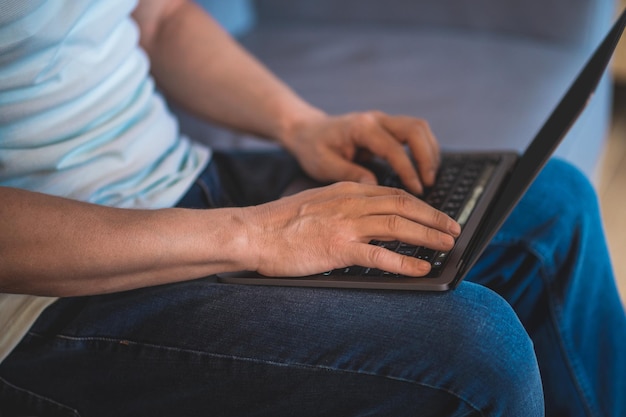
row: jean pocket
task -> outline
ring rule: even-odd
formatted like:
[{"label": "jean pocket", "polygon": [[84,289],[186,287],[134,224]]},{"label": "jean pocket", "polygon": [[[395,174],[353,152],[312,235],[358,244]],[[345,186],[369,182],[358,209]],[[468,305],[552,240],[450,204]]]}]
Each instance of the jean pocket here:
[{"label": "jean pocket", "polygon": [[0,377],[0,417],[80,417],[79,412],[58,402],[33,392],[16,386]]}]

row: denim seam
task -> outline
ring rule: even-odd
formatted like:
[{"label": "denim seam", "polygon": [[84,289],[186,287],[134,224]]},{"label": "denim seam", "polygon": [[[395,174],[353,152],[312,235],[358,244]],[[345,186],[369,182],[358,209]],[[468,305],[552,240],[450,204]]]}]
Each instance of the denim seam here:
[{"label": "denim seam", "polygon": [[217,207],[216,203],[213,199],[210,192],[209,188],[206,183],[201,177],[200,177],[196,179],[195,183],[198,185],[202,192],[205,199],[206,204],[211,208]]},{"label": "denim seam", "polygon": [[[562,330],[556,324],[562,315],[562,310],[557,303],[549,300],[550,312],[550,317],[553,322],[554,327],[558,330],[558,339],[560,347],[563,352],[570,373],[574,378],[576,389],[578,390],[585,408],[586,408],[589,415],[600,415],[600,412],[597,408],[588,394],[590,385],[586,378],[584,378],[585,373],[580,371],[582,367],[577,359],[568,354],[568,352],[574,349],[568,349],[569,344],[562,333]],[[549,280],[546,276],[545,271],[542,270],[541,277],[550,292],[550,284]],[[552,300],[554,296],[552,296],[547,299]]]},{"label": "denim seam", "polygon": [[[579,393],[581,400],[589,415],[601,415],[599,411],[592,400],[588,395],[589,389],[589,383],[583,378],[584,372],[580,372],[581,367],[578,361],[569,354],[568,344],[563,336],[561,328],[557,325],[562,312],[558,305],[553,301],[554,295],[547,297],[549,301],[550,319],[552,320],[553,326],[557,331],[557,339],[565,360],[566,365],[573,378],[576,389]],[[542,247],[541,243],[528,241],[514,237],[507,237],[500,234],[498,238],[493,240],[492,244],[497,245],[502,245],[517,244],[523,247],[540,262],[541,266],[540,271],[540,276],[546,287],[546,290],[553,294],[551,290],[551,283],[548,277],[555,274],[554,270],[555,266],[548,262],[542,254]]]},{"label": "denim seam", "polygon": [[[224,359],[261,364],[270,366],[283,367],[293,367],[307,369],[315,369],[319,370],[384,378],[394,381],[412,384],[443,392],[455,397],[480,414],[480,416],[485,417],[485,414],[474,404],[453,391],[413,380],[399,377],[368,372],[344,369],[328,366],[307,364],[296,362],[281,362],[257,359],[211,352],[206,352],[190,349],[159,345],[148,343],[132,341],[127,339],[121,339],[102,337],[79,337],[64,335],[54,335],[55,338],[74,341],[91,341],[110,342],[127,346],[131,345],[161,349],[171,351],[189,353],[201,356],[206,356]],[[29,332],[29,335],[42,337],[43,336],[33,332]]]},{"label": "denim seam", "polygon": [[0,376],[0,381],[1,381],[11,388],[27,394],[37,398],[37,399],[45,401],[58,407],[70,412],[77,417],[80,417],[80,413],[75,409],[58,402],[48,397],[43,396],[32,391],[18,386],[12,383],[1,377]]}]

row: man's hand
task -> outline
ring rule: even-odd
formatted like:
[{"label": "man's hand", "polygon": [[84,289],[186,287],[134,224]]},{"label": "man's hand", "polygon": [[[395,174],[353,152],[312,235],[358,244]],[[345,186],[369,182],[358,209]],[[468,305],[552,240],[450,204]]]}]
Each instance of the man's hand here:
[{"label": "man's hand", "polygon": [[[281,141],[296,157],[306,172],[318,181],[352,181],[371,184],[377,184],[374,174],[354,162],[359,151],[363,150],[383,158],[392,166],[408,189],[414,193],[421,194],[424,186],[429,186],[433,184],[440,160],[438,144],[426,121],[406,116],[392,116],[379,112],[373,111],[362,113],[353,113],[335,117],[327,116],[320,112],[293,127],[291,133]],[[417,172],[405,148],[406,144],[417,164]]]},{"label": "man's hand", "polygon": [[423,276],[430,271],[430,263],[414,258],[400,255],[385,249],[367,243],[373,239],[386,241],[397,240],[416,245],[422,245],[437,250],[450,250],[460,232],[460,227],[455,221],[402,190],[371,185],[345,182],[310,190],[260,206],[242,208],[242,222],[246,229],[245,250],[241,252],[243,267],[270,276],[303,276],[352,265],[370,267],[410,276]]}]

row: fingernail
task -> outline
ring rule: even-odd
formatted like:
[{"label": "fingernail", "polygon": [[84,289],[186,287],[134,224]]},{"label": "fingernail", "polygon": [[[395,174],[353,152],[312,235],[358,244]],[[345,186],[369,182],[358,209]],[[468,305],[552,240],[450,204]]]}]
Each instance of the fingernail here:
[{"label": "fingernail", "polygon": [[455,236],[457,236],[459,235],[461,231],[461,227],[458,223],[453,221],[454,222],[450,222],[448,229],[451,234]]},{"label": "fingernail", "polygon": [[419,276],[425,275],[430,272],[431,268],[431,264],[429,262],[425,261],[421,261],[418,265],[420,270],[418,277]]},{"label": "fingernail", "polygon": [[450,247],[454,246],[455,242],[454,238],[451,236],[446,234],[442,234],[441,241],[444,246]]},{"label": "fingernail", "polygon": [[422,185],[420,181],[416,179],[412,180],[412,187],[415,192],[419,195],[423,194],[423,189]]}]

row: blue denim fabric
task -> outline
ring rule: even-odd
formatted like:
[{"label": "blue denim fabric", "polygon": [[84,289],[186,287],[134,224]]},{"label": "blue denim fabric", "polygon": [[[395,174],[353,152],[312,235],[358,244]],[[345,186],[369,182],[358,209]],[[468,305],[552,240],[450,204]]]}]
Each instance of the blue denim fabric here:
[{"label": "blue denim fabric", "polygon": [[[58,301],[45,312],[18,347],[0,366],[0,410],[7,415],[161,416],[542,416],[545,404],[548,416],[625,416],[623,392],[626,367],[622,350],[626,336],[626,322],[613,280],[593,192],[582,176],[563,162],[550,162],[464,283],[452,292],[432,293],[260,287],[223,285],[210,278],[101,296],[69,298]],[[207,197],[200,191],[213,174],[206,173],[195,187],[181,203],[199,207]],[[213,196],[209,198],[236,200],[236,196]]]},{"label": "blue denim fabric", "polygon": [[534,342],[545,388],[547,416],[626,416],[626,317],[618,293],[604,237],[597,199],[594,190],[583,175],[564,162],[555,160],[548,164],[493,241],[467,279],[486,286],[500,294],[512,305]]}]

